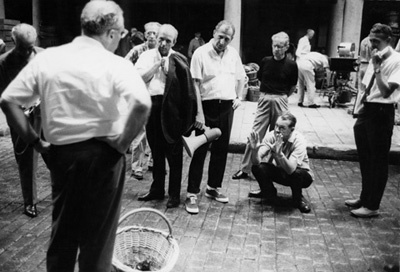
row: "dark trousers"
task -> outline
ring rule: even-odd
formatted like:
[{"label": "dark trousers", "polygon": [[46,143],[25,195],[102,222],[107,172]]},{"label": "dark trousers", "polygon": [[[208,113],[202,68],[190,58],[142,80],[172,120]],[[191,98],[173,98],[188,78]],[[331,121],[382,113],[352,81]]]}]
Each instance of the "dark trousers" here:
[{"label": "dark trousers", "polygon": [[313,181],[313,179],[308,170],[297,168],[290,176],[282,169],[278,167],[271,163],[260,163],[262,164],[252,166],[252,172],[254,176],[259,184],[262,194],[267,198],[271,198],[276,197],[277,191],[273,184],[273,182],[286,186],[290,187],[292,191],[292,198],[295,203],[300,201],[302,197],[302,188],[308,188]]},{"label": "dark trousers", "polygon": [[[217,127],[221,130],[222,134],[218,139],[212,142],[210,151],[211,153],[208,171],[208,185],[213,188],[221,188],[225,170],[230,137],[234,113],[232,106],[232,100],[211,100],[209,101],[202,101],[203,109],[205,117],[205,125],[211,128]],[[189,173],[188,187],[187,192],[196,194],[200,192],[200,186],[203,174],[204,163],[208,148],[210,143],[206,143],[198,148],[194,153],[190,166]],[[200,135],[201,132],[196,131],[196,135]]]},{"label": "dark trousers", "polygon": [[52,191],[53,205],[51,238],[47,255],[47,271],[54,272],[74,271],[77,253],[79,248],[79,272],[111,272],[111,263],[116,231],[117,229],[125,175],[125,157],[105,143],[94,139],[74,144],[58,146],[51,146],[49,156],[49,165],[52,181]]},{"label": "dark trousers", "polygon": [[360,196],[362,206],[372,210],[378,210],[384,192],[388,177],[388,161],[394,122],[394,107],[392,104],[388,105],[375,103],[365,103],[365,113],[359,116],[354,126],[354,134],[359,160],[362,182],[362,188]]},{"label": "dark trousers", "polygon": [[152,107],[146,128],[147,137],[152,154],[153,160],[153,181],[149,192],[159,195],[164,195],[165,191],[165,176],[166,166],[165,159],[167,158],[169,166],[169,184],[168,193],[170,197],[179,197],[180,195],[182,174],[183,160],[183,143],[181,138],[175,143],[171,144],[166,141],[162,128],[161,121],[162,115],[161,117],[162,102],[163,96],[152,96]]},{"label": "dark trousers", "polygon": [[[18,167],[19,175],[23,198],[25,205],[32,205],[37,203],[37,194],[36,177],[36,173],[38,162],[38,152],[31,146],[25,143],[19,136],[14,129],[10,127],[10,131],[12,143],[13,143],[14,153]],[[40,108],[36,108],[28,117],[30,123],[34,128],[37,134],[41,135],[41,123]],[[42,154],[42,158],[47,165],[47,154]]]}]

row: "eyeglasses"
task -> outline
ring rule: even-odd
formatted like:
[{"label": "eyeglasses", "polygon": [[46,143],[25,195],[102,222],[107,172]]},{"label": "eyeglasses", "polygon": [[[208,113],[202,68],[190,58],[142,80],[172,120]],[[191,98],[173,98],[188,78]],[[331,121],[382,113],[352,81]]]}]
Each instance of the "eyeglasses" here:
[{"label": "eyeglasses", "polygon": [[[129,32],[127,29],[124,29],[120,32],[119,32],[121,37],[121,39],[125,38]],[[114,29],[112,30],[120,31],[120,29],[111,28]]]},{"label": "eyeglasses", "polygon": [[123,29],[120,33],[121,38],[125,38],[129,32],[127,29]]}]

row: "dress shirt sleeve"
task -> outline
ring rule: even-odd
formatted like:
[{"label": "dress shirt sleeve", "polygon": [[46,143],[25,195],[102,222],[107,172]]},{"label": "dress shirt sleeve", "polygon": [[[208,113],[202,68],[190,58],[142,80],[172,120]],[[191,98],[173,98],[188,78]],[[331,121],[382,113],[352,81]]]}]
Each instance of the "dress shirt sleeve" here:
[{"label": "dress shirt sleeve", "polygon": [[38,66],[37,57],[36,57],[26,65],[12,82],[8,86],[3,93],[1,97],[5,100],[28,108],[36,103],[39,98],[38,85]]},{"label": "dress shirt sleeve", "polygon": [[243,64],[239,55],[240,54],[237,54],[236,69],[236,79],[239,80],[244,80],[244,79],[246,75],[243,65]]},{"label": "dress shirt sleeve", "polygon": [[293,147],[292,145],[293,150],[290,155],[288,159],[291,160],[291,159],[295,159],[297,166],[298,167],[302,165],[304,160],[307,155],[307,145],[305,139],[299,134],[297,134],[294,142],[293,143]]},{"label": "dress shirt sleeve", "polygon": [[193,79],[197,79],[202,80],[203,78],[202,67],[201,58],[201,54],[198,52],[202,52],[199,49],[195,51],[191,60],[190,69]]},{"label": "dress shirt sleeve", "polygon": [[135,65],[136,68],[140,75],[142,75],[150,69],[155,62],[153,58],[151,57],[154,56],[150,53],[153,51],[144,51],[139,57]]}]

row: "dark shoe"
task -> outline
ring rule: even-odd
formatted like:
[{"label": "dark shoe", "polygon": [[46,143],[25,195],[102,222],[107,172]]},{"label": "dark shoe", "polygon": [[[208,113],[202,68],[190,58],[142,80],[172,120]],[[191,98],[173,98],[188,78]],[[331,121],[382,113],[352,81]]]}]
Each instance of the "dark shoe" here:
[{"label": "dark shoe", "polygon": [[256,189],[258,190],[253,190],[248,193],[248,197],[257,198],[263,198],[265,197],[262,193],[260,189]]},{"label": "dark shoe", "polygon": [[222,203],[227,203],[229,202],[229,198],[221,193],[216,189],[206,189],[205,196],[207,197],[215,200]]},{"label": "dark shoe", "polygon": [[300,107],[304,107],[303,103],[298,103],[299,108]]},{"label": "dark shoe", "polygon": [[169,197],[167,204],[166,203],[167,208],[174,208],[179,206],[180,204],[180,198],[178,197]]},{"label": "dark shoe", "polygon": [[148,192],[148,193],[139,197],[138,198],[139,201],[145,201],[158,200],[162,200],[164,199],[164,195],[161,195],[150,192]]},{"label": "dark shoe", "polygon": [[300,201],[295,201],[294,203],[295,207],[299,209],[301,213],[309,213],[311,210],[311,208],[310,208],[308,203],[307,202],[303,197]]},{"label": "dark shoe", "polygon": [[249,175],[241,170],[239,170],[239,171],[235,173],[232,177],[232,179],[245,179],[249,177]]},{"label": "dark shoe", "polygon": [[24,208],[24,214],[28,216],[29,217],[34,218],[38,216],[37,210],[36,208],[36,204],[32,204],[34,205],[25,205]]},{"label": "dark shoe", "polygon": [[309,104],[308,108],[320,108],[320,105],[314,104],[310,105]]},{"label": "dark shoe", "polygon": [[131,177],[133,177],[138,180],[142,180],[143,178],[143,173],[140,171],[132,171],[131,173]]},{"label": "dark shoe", "polygon": [[389,265],[385,265],[384,267],[384,271],[389,272],[399,272],[400,270],[399,265],[387,264]]},{"label": "dark shoe", "polygon": [[361,200],[359,199],[356,199],[352,200],[347,200],[345,201],[345,205],[351,208],[353,208],[357,209],[362,207]]}]

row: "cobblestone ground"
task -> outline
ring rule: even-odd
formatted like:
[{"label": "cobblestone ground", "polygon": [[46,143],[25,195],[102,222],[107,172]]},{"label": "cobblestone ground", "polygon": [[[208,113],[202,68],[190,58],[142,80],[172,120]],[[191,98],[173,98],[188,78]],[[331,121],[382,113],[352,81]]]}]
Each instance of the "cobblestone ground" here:
[{"label": "cobblestone ground", "polygon": [[[344,206],[344,200],[358,196],[360,189],[360,172],[358,163],[326,160],[312,160],[311,163],[316,175],[316,181],[304,193],[312,204],[312,213],[302,214],[283,202],[279,207],[272,207],[258,200],[248,198],[247,194],[250,189],[257,188],[256,182],[251,180],[231,180],[231,175],[236,171],[241,160],[242,154],[229,154],[225,179],[223,185],[223,191],[229,195],[230,201],[227,205],[210,200],[203,195],[200,196],[200,214],[190,216],[184,209],[183,204],[179,208],[166,209],[166,201],[154,201],[145,203],[137,201],[137,196],[148,191],[151,179],[151,172],[145,173],[145,179],[140,181],[127,177],[123,202],[123,213],[141,207],[151,207],[163,211],[172,223],[173,233],[180,246],[180,254],[179,259],[173,271],[183,272],[210,271],[276,271],[280,272],[303,271],[336,271],[340,272],[357,271],[383,271],[383,264],[399,262],[400,242],[400,166],[391,166],[389,180],[382,203],[379,217],[372,219],[357,219],[350,216],[348,208]],[[45,254],[50,234],[51,200],[49,174],[42,161],[39,170],[38,195],[40,200],[38,207],[40,214],[36,219],[30,219],[22,214],[23,205],[18,176],[9,137],[0,137],[0,234],[0,271],[45,271]],[[167,230],[165,222],[156,215],[150,213],[132,216],[123,225],[142,225]],[[185,157],[184,176],[181,198],[183,202],[187,183],[187,171],[190,158]],[[290,195],[290,190],[278,186],[279,193],[287,200]],[[202,192],[205,186],[203,181]]]}]

